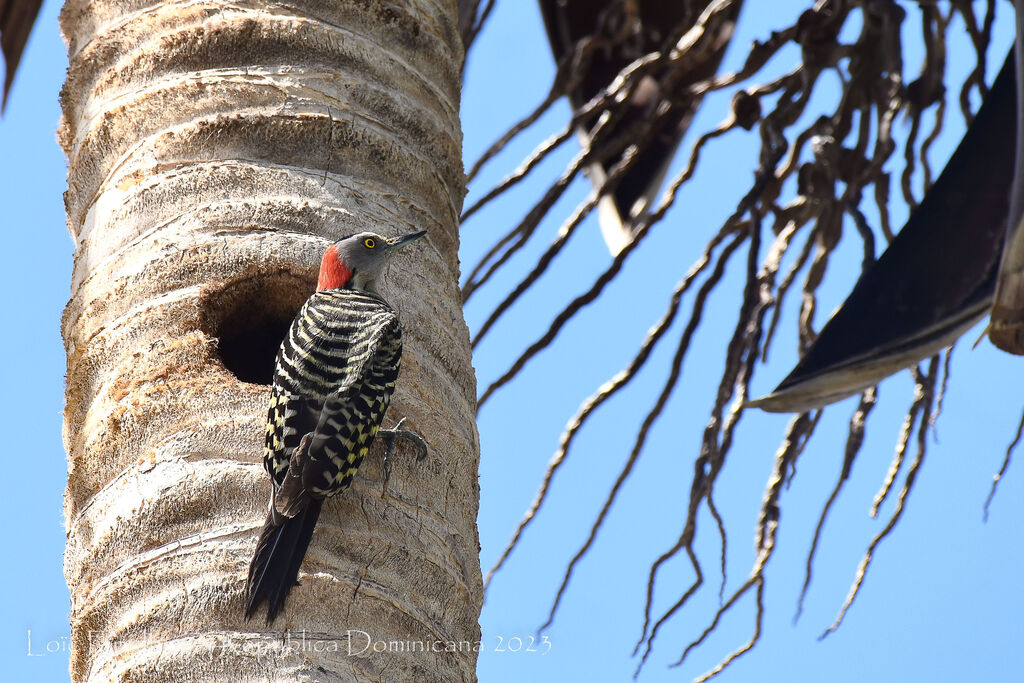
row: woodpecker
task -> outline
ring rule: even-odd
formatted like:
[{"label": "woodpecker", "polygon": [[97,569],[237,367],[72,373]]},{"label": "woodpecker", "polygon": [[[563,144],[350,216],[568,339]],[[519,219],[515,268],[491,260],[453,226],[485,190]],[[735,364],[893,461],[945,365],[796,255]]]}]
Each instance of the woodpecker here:
[{"label": "woodpecker", "polygon": [[247,577],[245,617],[250,619],[264,599],[268,602],[267,623],[274,621],[296,580],[324,500],[348,488],[377,433],[392,442],[396,436],[413,437],[425,451],[423,441],[408,431],[379,429],[399,373],[402,350],[401,326],[396,312],[376,290],[389,260],[398,249],[425,235],[423,231],[391,239],[365,231],[328,246],[321,262],[317,290],[302,306],[282,343],[277,356],[266,427],[264,465],[272,480],[270,507]]}]

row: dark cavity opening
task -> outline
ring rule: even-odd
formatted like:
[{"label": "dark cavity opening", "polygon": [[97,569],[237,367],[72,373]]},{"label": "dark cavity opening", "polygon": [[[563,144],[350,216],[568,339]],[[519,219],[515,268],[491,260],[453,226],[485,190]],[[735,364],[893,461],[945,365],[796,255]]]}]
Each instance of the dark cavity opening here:
[{"label": "dark cavity opening", "polygon": [[226,283],[212,286],[203,294],[201,327],[203,332],[215,339],[217,352],[222,363],[235,377],[244,382],[267,385],[271,383],[277,351],[299,309],[315,288],[315,281],[308,277],[284,270],[274,272],[246,275]]}]

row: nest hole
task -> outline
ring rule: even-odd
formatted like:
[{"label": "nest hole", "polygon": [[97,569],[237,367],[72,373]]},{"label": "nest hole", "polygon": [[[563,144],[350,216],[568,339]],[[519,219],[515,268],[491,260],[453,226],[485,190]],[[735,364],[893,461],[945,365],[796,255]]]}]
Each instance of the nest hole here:
[{"label": "nest hole", "polygon": [[202,298],[201,328],[204,333],[215,339],[217,354],[223,366],[242,382],[266,385],[271,384],[276,355],[292,321],[302,305],[315,288],[315,279],[310,276],[285,270],[247,275],[236,280],[209,288]]}]

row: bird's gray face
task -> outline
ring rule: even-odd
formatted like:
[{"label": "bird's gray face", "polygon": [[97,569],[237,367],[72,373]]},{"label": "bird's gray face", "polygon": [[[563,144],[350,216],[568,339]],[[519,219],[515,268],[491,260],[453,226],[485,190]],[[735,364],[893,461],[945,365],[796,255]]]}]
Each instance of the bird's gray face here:
[{"label": "bird's gray face", "polygon": [[423,236],[427,231],[419,232],[390,239],[371,232],[362,232],[343,239],[335,244],[337,257],[352,274],[348,287],[375,292],[391,257],[400,248]]}]

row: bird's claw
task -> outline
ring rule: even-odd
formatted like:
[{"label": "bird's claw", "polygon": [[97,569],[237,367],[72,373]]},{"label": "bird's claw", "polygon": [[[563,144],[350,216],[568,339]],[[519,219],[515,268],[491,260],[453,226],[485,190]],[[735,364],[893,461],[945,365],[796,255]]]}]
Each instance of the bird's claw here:
[{"label": "bird's claw", "polygon": [[412,442],[418,451],[417,460],[421,460],[428,456],[429,450],[425,440],[413,431],[401,428],[407,418],[403,417],[398,422],[393,429],[380,429],[377,434],[378,437],[384,439],[385,443],[384,461],[383,466],[385,482],[389,479],[390,473],[391,458],[394,450],[395,442],[399,437],[406,439]]}]

